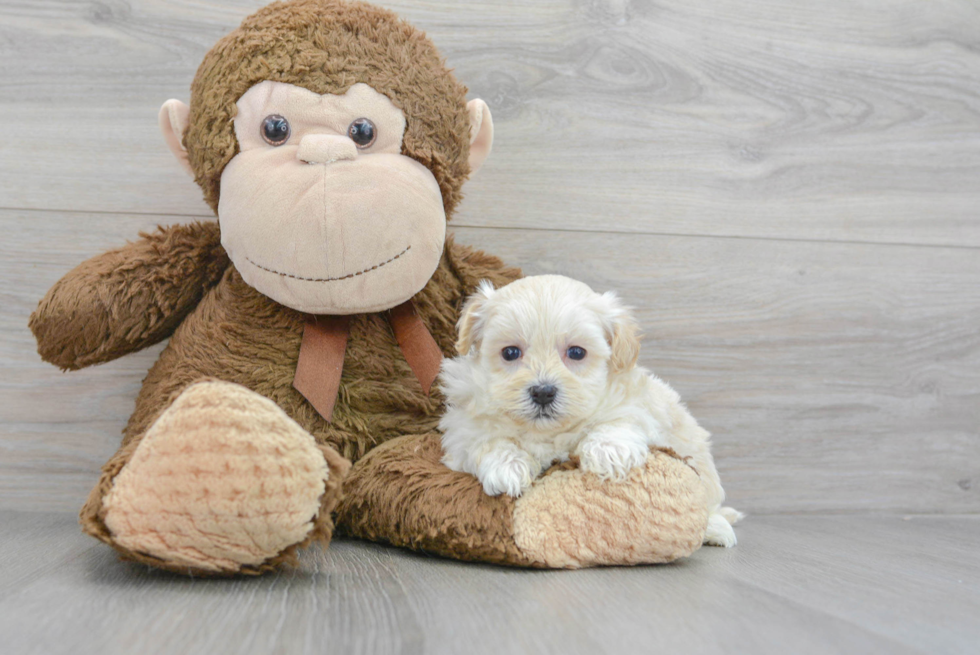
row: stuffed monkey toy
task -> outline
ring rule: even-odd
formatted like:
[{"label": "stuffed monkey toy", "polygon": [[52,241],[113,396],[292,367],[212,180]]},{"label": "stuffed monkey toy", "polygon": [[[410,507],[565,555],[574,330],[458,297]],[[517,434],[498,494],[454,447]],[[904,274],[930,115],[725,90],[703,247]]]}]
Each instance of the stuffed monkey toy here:
[{"label": "stuffed monkey toy", "polygon": [[457,244],[446,231],[466,178],[480,167],[492,147],[493,125],[486,103],[471,99],[425,35],[386,10],[358,2],[295,0],[265,6],[209,50],[192,83],[190,105],[168,100],[159,114],[166,143],[202,190],[218,221],[167,227],[83,263],[53,286],[29,320],[43,359],[69,371],[102,363],[170,338],[145,380],[117,453],[108,461],[80,516],[82,528],[131,560],[192,575],[260,573],[294,560],[297,549],[340,532],[458,558],[537,567],[570,567],[667,561],[691,553],[700,544],[708,512],[696,471],[669,453],[657,451],[623,483],[603,482],[568,464],[554,468],[519,499],[485,496],[475,478],[442,467],[436,426],[443,402],[435,381],[442,356],[452,355],[456,323],[465,298],[483,278],[501,287],[521,275],[496,258]]}]

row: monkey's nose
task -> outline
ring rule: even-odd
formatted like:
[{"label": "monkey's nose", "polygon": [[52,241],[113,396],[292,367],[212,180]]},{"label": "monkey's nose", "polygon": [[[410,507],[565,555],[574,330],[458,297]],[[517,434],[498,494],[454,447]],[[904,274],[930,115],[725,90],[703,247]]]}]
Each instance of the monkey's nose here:
[{"label": "monkey's nose", "polygon": [[303,136],[297,154],[298,159],[310,164],[328,164],[342,160],[354,160],[357,156],[357,147],[351,139],[345,136],[316,134]]},{"label": "monkey's nose", "polygon": [[541,407],[545,407],[551,404],[554,400],[557,394],[557,388],[553,385],[539,385],[533,386],[529,389],[529,393],[533,402]]}]

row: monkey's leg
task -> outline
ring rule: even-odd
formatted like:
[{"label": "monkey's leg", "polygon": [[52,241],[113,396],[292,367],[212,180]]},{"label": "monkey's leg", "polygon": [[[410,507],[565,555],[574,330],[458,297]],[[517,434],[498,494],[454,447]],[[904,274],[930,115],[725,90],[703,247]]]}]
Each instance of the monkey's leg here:
[{"label": "monkey's leg", "polygon": [[350,464],[328,446],[321,446],[272,401],[241,386],[223,381],[200,381],[186,387],[144,433],[128,441],[106,465],[79,518],[85,532],[116,548],[124,557],[169,570],[191,574],[261,573],[293,558],[294,551],[316,539],[329,540],[333,527],[330,512],[339,499],[342,480]]},{"label": "monkey's leg", "polygon": [[517,499],[507,495],[488,496],[476,477],[448,469],[440,462],[443,454],[439,434],[403,436],[378,445],[357,462],[345,480],[345,495],[337,510],[337,529],[345,534],[463,559],[530,567],[563,568],[668,562],[688,555],[701,546],[709,514],[705,490],[695,469],[668,452],[652,450],[644,465],[632,469],[622,481],[604,480],[570,462],[552,467]]}]

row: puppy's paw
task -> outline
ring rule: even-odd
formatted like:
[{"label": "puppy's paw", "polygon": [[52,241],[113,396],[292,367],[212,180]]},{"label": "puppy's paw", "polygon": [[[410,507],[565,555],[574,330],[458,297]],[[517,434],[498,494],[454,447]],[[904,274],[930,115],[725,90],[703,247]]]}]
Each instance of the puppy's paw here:
[{"label": "puppy's paw", "polygon": [[719,512],[715,512],[710,515],[703,541],[704,545],[718,546],[728,548],[735,546],[737,542],[736,536],[731,524],[726,516]]},{"label": "puppy's paw", "polygon": [[491,496],[496,496],[504,493],[513,497],[519,497],[526,488],[530,486],[534,479],[540,471],[540,466],[526,453],[514,447],[493,450],[486,454],[480,461],[478,476],[486,493]]},{"label": "puppy's paw", "polygon": [[578,447],[581,468],[595,474],[604,479],[623,480],[631,469],[644,464],[649,453],[649,448],[630,431],[597,430],[588,436]]}]

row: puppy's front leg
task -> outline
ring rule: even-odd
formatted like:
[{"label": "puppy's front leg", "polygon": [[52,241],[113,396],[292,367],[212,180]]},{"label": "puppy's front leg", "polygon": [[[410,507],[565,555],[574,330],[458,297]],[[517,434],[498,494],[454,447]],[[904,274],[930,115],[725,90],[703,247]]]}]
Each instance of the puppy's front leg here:
[{"label": "puppy's front leg", "polygon": [[580,442],[575,451],[579,457],[581,468],[595,474],[604,479],[624,480],[630,470],[643,464],[649,454],[648,437],[636,426],[626,423],[610,423],[599,426],[592,431]]},{"label": "puppy's front leg", "polygon": [[504,493],[518,498],[541,472],[542,468],[540,464],[535,458],[512,442],[499,439],[490,442],[485,453],[480,459],[476,475],[483,485],[485,493],[494,496]]}]

